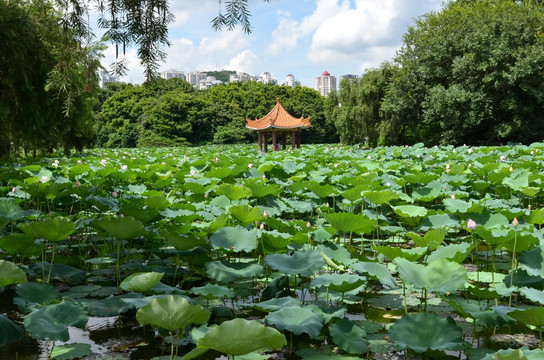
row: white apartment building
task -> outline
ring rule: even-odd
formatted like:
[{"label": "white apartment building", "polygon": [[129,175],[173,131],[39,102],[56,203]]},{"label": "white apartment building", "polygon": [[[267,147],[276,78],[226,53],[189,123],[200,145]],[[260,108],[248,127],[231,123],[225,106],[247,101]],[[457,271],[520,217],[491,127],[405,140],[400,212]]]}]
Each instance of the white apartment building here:
[{"label": "white apartment building", "polygon": [[196,72],[191,72],[186,74],[185,76],[185,80],[191,84],[194,87],[198,89],[200,85],[201,81],[206,81],[207,75],[206,73],[202,73],[198,71],[194,71]]},{"label": "white apartment building", "polygon": [[322,75],[323,76],[316,77],[316,90],[318,90],[322,96],[328,96],[328,95],[331,91],[332,90],[336,90],[337,87],[336,78],[335,76],[331,76],[329,72],[328,71],[324,71]]},{"label": "white apartment building", "polygon": [[117,80],[114,76],[110,74],[106,71],[105,70],[101,70],[100,72],[99,70],[99,85],[101,88],[105,88],[107,86],[104,84],[111,82],[117,82]]},{"label": "white apartment building", "polygon": [[160,77],[167,80],[173,78],[178,78],[185,79],[185,73],[177,70],[175,69],[169,69],[169,70],[161,72],[160,75]]},{"label": "white apartment building", "polygon": [[264,84],[275,84],[277,83],[277,79],[276,79],[268,72],[264,72],[258,81],[262,82]]},{"label": "white apartment building", "polygon": [[283,81],[282,81],[280,85],[283,85],[293,87],[301,85],[301,82],[297,80],[293,74],[289,74],[285,77],[287,78]]}]

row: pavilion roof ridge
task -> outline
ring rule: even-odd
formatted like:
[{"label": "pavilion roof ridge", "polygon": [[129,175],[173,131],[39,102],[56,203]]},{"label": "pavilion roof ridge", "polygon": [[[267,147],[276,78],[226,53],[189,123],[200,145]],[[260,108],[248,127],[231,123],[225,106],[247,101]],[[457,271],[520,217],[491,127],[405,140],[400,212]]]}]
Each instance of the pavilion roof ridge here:
[{"label": "pavilion roof ridge", "polygon": [[304,116],[297,118],[288,113],[281,104],[279,96],[275,105],[263,118],[252,120],[246,118],[246,128],[254,130],[264,130],[270,128],[286,129],[307,128],[311,126],[310,121],[311,117],[304,118]]}]

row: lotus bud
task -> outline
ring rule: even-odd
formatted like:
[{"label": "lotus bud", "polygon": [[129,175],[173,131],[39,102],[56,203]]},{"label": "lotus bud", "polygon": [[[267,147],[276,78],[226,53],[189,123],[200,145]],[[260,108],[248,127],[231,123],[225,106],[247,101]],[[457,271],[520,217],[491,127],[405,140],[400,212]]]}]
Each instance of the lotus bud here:
[{"label": "lotus bud", "polygon": [[499,159],[500,161],[504,161],[505,159],[505,157],[501,155]]},{"label": "lotus bud", "polygon": [[266,176],[264,173],[262,177],[264,181],[265,179],[266,181]]},{"label": "lotus bud", "polygon": [[519,225],[519,221],[518,221],[517,217],[515,217],[512,222],[512,224],[515,228],[516,227]]},{"label": "lotus bud", "polygon": [[208,197],[208,193],[206,192],[204,195],[205,199],[206,198]]},{"label": "lotus bud", "polygon": [[511,166],[510,165],[509,171],[512,172],[514,171],[513,167]]},{"label": "lotus bud", "polygon": [[261,223],[260,228],[261,231],[265,229],[264,228],[265,224],[263,223]]},{"label": "lotus bud", "polygon": [[330,207],[328,201],[326,204],[327,209],[328,208]]},{"label": "lotus bud", "polygon": [[121,218],[124,218],[124,214],[122,212],[120,215]]},{"label": "lotus bud", "polygon": [[17,190],[17,188],[15,187],[14,188],[13,186],[12,191],[14,194]]},{"label": "lotus bud", "polygon": [[116,191],[113,191],[112,194],[113,197],[116,198],[118,194],[117,193]]},{"label": "lotus bud", "polygon": [[266,218],[268,217],[268,214],[265,209],[263,212],[263,217]]},{"label": "lotus bud", "polygon": [[253,165],[254,164],[250,163],[247,165],[250,170],[253,166]]},{"label": "lotus bud", "polygon": [[389,183],[388,181],[386,184],[387,187],[390,187],[391,185],[390,181]]},{"label": "lotus bud", "polygon": [[467,229],[469,230],[473,230],[475,229],[477,225],[475,221],[471,219],[469,219],[467,223]]},{"label": "lotus bud", "polygon": [[80,180],[76,181],[76,187],[80,187],[81,185],[80,181],[78,181]]},{"label": "lotus bud", "polygon": [[455,199],[456,198],[454,193],[453,195],[452,193],[451,198],[451,199]]},{"label": "lotus bud", "polygon": [[309,228],[311,225],[309,221],[308,220],[306,226]]}]

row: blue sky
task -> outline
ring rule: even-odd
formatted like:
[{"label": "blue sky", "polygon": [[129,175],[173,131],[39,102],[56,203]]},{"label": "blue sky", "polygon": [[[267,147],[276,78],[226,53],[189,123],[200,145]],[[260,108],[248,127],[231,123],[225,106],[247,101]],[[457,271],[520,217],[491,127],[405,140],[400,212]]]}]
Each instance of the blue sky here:
[{"label": "blue sky", "polygon": [[[248,35],[239,30],[216,32],[211,27],[211,21],[217,14],[219,6],[218,0],[172,0],[171,9],[176,18],[169,28],[170,47],[166,49],[169,58],[160,67],[161,71],[173,68],[181,71],[234,70],[254,74],[271,73],[280,83],[291,72],[304,86],[315,87],[315,78],[326,70],[335,76],[350,74],[361,75],[366,69],[379,66],[383,61],[390,60],[401,46],[402,38],[408,26],[413,25],[418,17],[430,11],[439,11],[442,7],[442,0],[273,0],[267,3],[262,0],[249,0],[251,10],[252,33]],[[141,83],[144,77],[136,55],[136,49],[129,49],[126,55],[129,61],[129,73],[122,81]],[[114,49],[110,47],[103,62],[106,66],[113,61]]]}]

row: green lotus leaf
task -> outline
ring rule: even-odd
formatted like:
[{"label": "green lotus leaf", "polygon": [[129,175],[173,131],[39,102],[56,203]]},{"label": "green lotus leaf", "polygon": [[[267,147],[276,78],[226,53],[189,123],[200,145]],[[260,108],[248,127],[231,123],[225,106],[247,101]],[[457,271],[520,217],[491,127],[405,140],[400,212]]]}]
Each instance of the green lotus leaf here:
[{"label": "green lotus leaf", "polygon": [[320,252],[316,250],[299,250],[290,256],[286,254],[277,254],[267,255],[264,260],[270,267],[282,272],[287,275],[298,275],[304,277],[310,277],[320,270],[325,264]]},{"label": "green lotus leaf", "polygon": [[248,205],[239,205],[237,206],[233,206],[229,208],[229,212],[233,217],[239,221],[245,226],[261,220],[263,219],[263,211],[258,207],[252,207]]},{"label": "green lotus leaf", "polygon": [[215,233],[209,238],[213,248],[218,249],[222,249],[234,252],[250,252],[256,249],[257,245],[257,235],[254,229],[249,230],[240,226],[235,227],[224,227]]},{"label": "green lotus leaf", "polygon": [[446,235],[448,230],[444,226],[439,228],[435,228],[430,230],[426,232],[422,238],[419,234],[408,232],[405,234],[410,237],[418,247],[429,247],[430,250],[435,250],[443,241]]},{"label": "green lotus leaf", "polygon": [[288,233],[283,233],[276,230],[270,231],[263,230],[260,234],[261,234],[262,241],[266,249],[274,251],[280,249],[285,249],[292,241],[292,235]]},{"label": "green lotus leaf", "polygon": [[55,302],[60,302],[62,297],[59,291],[50,285],[33,282],[25,282],[27,283],[18,284],[15,289],[18,296],[14,297],[13,302],[23,314],[31,312],[34,308],[38,308]]},{"label": "green lotus leaf", "polygon": [[278,350],[287,344],[285,336],[275,329],[265,326],[254,320],[249,320],[238,318],[233,320],[223,322],[222,324],[207,331],[203,337],[198,340],[197,346],[200,348],[209,348],[234,356],[238,356],[246,354],[262,349],[269,349]]},{"label": "green lotus leaf", "polygon": [[145,224],[150,222],[157,217],[161,213],[156,208],[141,206],[136,204],[126,203],[122,203],[120,211],[125,215],[123,216],[132,217],[141,222]]},{"label": "green lotus leaf", "polygon": [[223,213],[219,215],[209,224],[208,231],[210,233],[214,233],[216,232],[226,225],[229,219],[228,213]]},{"label": "green lotus leaf", "polygon": [[4,227],[6,223],[13,222],[17,221],[24,217],[24,213],[22,209],[18,205],[6,200],[0,200],[0,225],[4,222],[4,225],[0,226],[0,228]]},{"label": "green lotus leaf", "polygon": [[100,229],[106,231],[110,235],[118,239],[123,240],[130,240],[136,238],[140,236],[144,233],[144,225],[139,221],[129,216],[124,217],[105,218],[95,221],[94,225]]},{"label": "green lotus leaf", "polygon": [[519,289],[520,294],[522,295],[526,298],[541,305],[544,305],[544,291],[526,287],[523,287]]},{"label": "green lotus leaf", "polygon": [[405,259],[398,258],[394,261],[397,265],[397,270],[402,279],[407,282],[413,284],[430,292],[444,293],[453,292],[464,287],[466,282],[469,280],[465,269],[462,265],[442,259],[435,260],[426,266],[415,264]]},{"label": "green lotus leaf", "polygon": [[312,181],[309,183],[307,188],[317,196],[322,199],[327,197],[336,192],[335,188],[330,184],[322,185],[314,181]]},{"label": "green lotus leaf", "polygon": [[92,353],[90,344],[76,343],[72,343],[68,344],[55,346],[52,351],[50,355],[51,359],[60,360],[66,360],[79,359],[89,355]]},{"label": "green lotus leaf", "polygon": [[373,277],[378,279],[382,285],[388,286],[392,288],[397,288],[398,286],[397,282],[388,269],[386,265],[378,263],[366,262],[356,262],[348,267],[358,273],[364,273],[368,274]]},{"label": "green lotus leaf", "polygon": [[209,320],[210,312],[199,305],[191,305],[184,297],[169,295],[163,296],[165,297],[152,299],[149,303],[140,308],[136,314],[136,318],[141,325],[149,324],[155,327],[160,327],[172,332],[180,330],[190,324],[204,324]]},{"label": "green lotus leaf", "polygon": [[502,297],[512,292],[510,291],[506,292],[500,291],[502,292],[498,292],[497,289],[487,288],[480,288],[476,286],[468,286],[467,289],[468,291],[479,299],[489,300],[498,299]]},{"label": "green lotus leaf", "polygon": [[508,232],[500,231],[493,231],[493,229],[488,228],[484,226],[478,226],[472,231],[484,240],[488,246],[495,248],[500,247],[504,244],[509,240]]},{"label": "green lotus leaf", "polygon": [[393,206],[392,208],[395,212],[395,213],[401,217],[406,218],[416,218],[425,217],[427,214],[427,210],[425,207],[414,205],[401,205],[399,206]]},{"label": "green lotus leaf", "polygon": [[339,352],[334,351],[330,349],[325,349],[321,347],[319,350],[311,348],[306,348],[297,350],[296,353],[302,360],[358,360],[361,358],[358,356],[352,356],[344,354],[340,354]]},{"label": "green lotus leaf", "polygon": [[529,211],[531,212],[527,215],[523,217],[525,221],[531,224],[544,224],[544,209],[540,208]]},{"label": "green lotus leaf", "polygon": [[207,172],[206,173],[206,177],[210,179],[213,178],[222,179],[228,177],[231,173],[231,169],[230,169],[226,167],[216,167]]},{"label": "green lotus leaf", "polygon": [[410,261],[416,261],[424,255],[427,251],[427,247],[419,247],[411,249],[404,249],[399,247],[381,246],[373,246],[372,249],[381,254],[385,256],[391,260],[395,260],[397,258],[401,258],[406,259]]},{"label": "green lotus leaf", "polygon": [[206,273],[213,279],[221,283],[229,283],[242,278],[250,278],[261,274],[264,270],[263,265],[252,263],[234,263],[223,261],[206,262]]},{"label": "green lotus leaf", "polygon": [[375,228],[376,222],[373,220],[361,214],[345,213],[331,213],[329,214],[323,214],[323,216],[332,227],[341,232],[346,233],[352,232],[357,233],[368,233],[372,232]]},{"label": "green lotus leaf", "polygon": [[539,328],[544,327],[544,308],[540,307],[534,308],[520,309],[508,312],[508,317],[509,316],[518,321],[526,325],[533,326]]},{"label": "green lotus leaf", "polygon": [[519,191],[521,188],[525,188],[529,186],[529,173],[525,171],[521,172],[515,172],[510,175],[510,176],[503,179],[502,182],[503,185],[506,185],[515,191]]},{"label": "green lotus leaf", "polygon": [[326,273],[317,276],[311,280],[311,287],[315,288],[323,286],[335,291],[341,292],[345,292],[353,290],[357,288],[366,283],[366,279],[358,275],[351,274],[345,273],[340,274],[340,273]]},{"label": "green lotus leaf", "polygon": [[260,181],[247,181],[243,184],[250,189],[254,197],[261,198],[269,196],[272,197],[277,197],[281,193],[281,189],[278,185],[274,184],[270,184],[259,180]]},{"label": "green lotus leaf", "polygon": [[159,195],[156,193],[154,193],[158,195],[152,195],[146,197],[144,201],[144,204],[149,207],[154,208],[160,211],[164,211],[165,210],[171,205],[167,198],[162,194]]},{"label": "green lotus leaf", "polygon": [[275,298],[268,300],[256,303],[246,304],[240,306],[247,308],[252,308],[264,312],[272,312],[277,311],[283,308],[292,307],[301,307],[302,303],[299,299],[288,296],[279,298]]},{"label": "green lotus leaf", "polygon": [[412,197],[415,201],[430,202],[434,200],[442,194],[441,189],[438,187],[421,187],[423,188],[418,188],[413,190],[412,195]]},{"label": "green lotus leaf", "polygon": [[480,360],[540,360],[544,360],[544,352],[539,349],[529,349],[526,345],[518,349],[508,349],[500,350],[494,353],[488,354]]},{"label": "green lotus leaf", "polygon": [[127,277],[121,282],[120,286],[123,290],[130,291],[146,292],[158,284],[164,275],[164,273],[152,272],[144,272],[132,274]]},{"label": "green lotus leaf", "polygon": [[75,226],[73,222],[63,217],[55,217],[53,218],[47,218],[39,222],[28,223],[28,227],[38,236],[47,239],[48,241],[57,242],[65,239],[72,234],[75,230]]},{"label": "green lotus leaf", "polygon": [[501,226],[505,226],[509,224],[509,220],[503,215],[499,213],[495,213],[491,214],[472,214],[468,216],[475,221],[478,226],[476,229],[481,226],[488,228],[493,228]]},{"label": "green lotus leaf", "polygon": [[291,209],[298,213],[304,213],[311,212],[312,210],[312,206],[310,203],[302,201],[283,198],[283,200],[288,206]]},{"label": "green lotus leaf", "polygon": [[[502,279],[504,286],[508,287],[512,284],[518,287],[529,287],[537,289],[544,289],[544,279],[540,276],[534,275],[530,275],[527,271],[523,269],[518,268],[513,271],[510,271],[509,274]],[[497,275],[504,275],[500,273],[495,273],[495,280],[497,280]],[[490,280],[487,282],[491,282],[490,275],[487,280]]]},{"label": "green lotus leaf", "polygon": [[459,199],[446,198],[443,201],[444,204],[448,213],[455,214],[461,213],[462,214],[466,214],[472,206],[473,204],[469,202]]},{"label": "green lotus leaf", "polygon": [[178,250],[187,250],[192,249],[198,246],[205,246],[207,243],[207,239],[204,237],[196,236],[192,234],[180,234],[173,232],[167,230],[162,227],[159,231],[160,236],[167,240],[172,246]]},{"label": "green lotus leaf", "polygon": [[24,257],[28,257],[37,256],[42,253],[42,246],[35,243],[35,237],[27,234],[21,233],[15,233],[0,238],[0,248],[7,252],[11,255],[20,255]]},{"label": "green lotus leaf", "polygon": [[528,275],[541,277],[542,279],[544,276],[544,265],[543,246],[540,246],[533,249],[522,252],[519,257],[519,262],[521,269],[526,271]]},{"label": "green lotus leaf", "polygon": [[368,199],[373,203],[377,205],[379,205],[390,202],[392,200],[398,199],[399,198],[399,194],[392,190],[388,189],[386,190],[382,190],[366,191],[362,193],[363,196]]},{"label": "green lotus leaf", "polygon": [[365,340],[366,336],[366,332],[349,319],[343,318],[341,319],[337,319],[329,328],[329,332],[334,343],[347,353],[356,354],[366,353],[369,349]]},{"label": "green lotus leaf", "polygon": [[0,277],[0,288],[7,285],[26,282],[27,278],[25,272],[18,267],[12,262],[4,260],[0,260],[0,274],[2,274]]},{"label": "green lotus leaf", "polygon": [[341,196],[349,201],[353,203],[361,201],[363,197],[362,195],[362,191],[368,190],[370,186],[364,185],[359,185],[355,187],[348,189],[341,193]]},{"label": "green lotus leaf", "polygon": [[50,263],[46,262],[42,265],[42,262],[29,265],[32,274],[42,277],[43,275],[43,270],[45,270],[45,277],[49,274],[51,267],[51,279],[54,279],[75,284],[79,284],[85,281],[86,276],[86,272],[75,268],[71,266],[62,264],[53,264],[52,267]]},{"label": "green lotus leaf", "polygon": [[253,195],[250,189],[244,186],[240,186],[228,184],[221,184],[216,191],[216,195],[223,195],[227,197],[230,201],[238,200]]},{"label": "green lotus leaf", "polygon": [[435,260],[439,259],[443,259],[454,262],[459,263],[465,260],[475,247],[475,244],[466,242],[458,244],[451,244],[446,246],[440,245],[431,253],[427,259],[429,263]]},{"label": "green lotus leaf", "polygon": [[207,299],[220,298],[234,298],[235,294],[234,290],[230,288],[215,284],[211,284],[209,283],[205,285],[200,287],[195,287],[191,288],[191,292],[196,295],[201,296]]},{"label": "green lotus leaf", "polygon": [[196,216],[192,210],[184,209],[172,209],[168,208],[160,212],[160,215],[167,219],[171,219],[182,218],[184,219],[192,217],[196,217]]},{"label": "green lotus leaf", "polygon": [[431,313],[421,312],[415,315],[406,315],[392,325],[389,329],[389,338],[398,345],[404,348],[409,348],[418,353],[422,353],[431,350],[458,350],[463,347],[463,332],[456,324],[454,320],[449,317],[445,319],[441,319],[438,315]]},{"label": "green lotus leaf", "polygon": [[488,308],[484,305],[475,300],[468,300],[454,296],[449,296],[444,298],[445,302],[449,304],[456,311],[463,317],[478,320],[479,323],[487,327],[500,327],[505,326],[513,322],[513,319],[507,315],[500,314],[500,313]]},{"label": "green lotus leaf", "polygon": [[426,217],[422,219],[418,229],[418,231],[428,231],[429,229],[445,227],[454,229],[460,226],[459,218],[457,216],[449,214],[439,214],[435,215],[431,215]]},{"label": "green lotus leaf", "polygon": [[25,332],[25,330],[20,327],[8,318],[6,314],[0,314],[0,347],[11,343],[16,341],[20,339]]},{"label": "green lotus leaf", "polygon": [[318,313],[317,314],[306,308],[292,307],[286,307],[274,312],[269,313],[265,318],[266,322],[274,326],[281,331],[286,330],[291,332],[295,335],[299,335],[303,333],[309,334],[310,338],[314,338],[318,336],[323,326],[324,318],[322,314]]},{"label": "green lotus leaf", "polygon": [[88,305],[88,309],[89,315],[97,317],[105,317],[116,316],[126,312],[134,308],[134,304],[123,300],[128,299],[140,299],[144,297],[141,294],[132,292],[119,296],[111,296],[107,298],[93,302]]},{"label": "green lotus leaf", "polygon": [[25,328],[33,338],[43,340],[49,340],[53,341],[57,340],[65,342],[69,340],[69,335],[67,326],[74,326],[82,329],[87,323],[88,319],[87,313],[83,307],[79,305],[75,305],[69,301],[58,304],[48,305],[25,316],[24,320]]},{"label": "green lotus leaf", "polygon": [[339,244],[332,242],[324,242],[318,246],[319,251],[329,258],[334,260],[335,263],[339,263],[345,265],[349,265],[357,261],[357,259],[353,259],[349,251],[343,246]]}]

